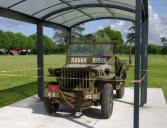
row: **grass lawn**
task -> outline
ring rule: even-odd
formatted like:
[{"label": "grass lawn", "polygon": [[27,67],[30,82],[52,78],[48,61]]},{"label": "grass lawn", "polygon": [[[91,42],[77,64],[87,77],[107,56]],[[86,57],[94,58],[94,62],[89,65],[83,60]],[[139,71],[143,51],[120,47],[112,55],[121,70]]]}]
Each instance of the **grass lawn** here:
[{"label": "grass lawn", "polygon": [[[37,93],[37,78],[30,76],[35,76],[37,75],[36,70],[36,56],[0,56],[0,68],[0,74],[25,75],[25,77],[8,77],[0,76],[0,107],[2,107],[15,102],[29,96],[33,95]],[[163,55],[149,55],[149,68],[148,83],[149,87],[160,88],[162,88],[167,101],[167,69],[167,56]],[[45,55],[44,59],[45,67],[45,76],[48,74],[47,69],[50,67],[54,68],[57,67],[62,67],[62,66],[65,62],[65,55]],[[127,74],[128,78],[126,79],[130,80],[134,80],[134,71],[132,67],[128,72]],[[19,70],[26,69],[28,68],[34,68],[34,70],[26,71],[15,71],[16,69]],[[128,59],[128,55],[118,55],[123,59]],[[45,78],[45,84],[52,79],[48,78],[50,79]],[[125,85],[129,86],[133,86],[133,83],[128,83]],[[1,71],[5,71],[3,70],[12,71],[14,72],[9,72],[5,73]]]}]

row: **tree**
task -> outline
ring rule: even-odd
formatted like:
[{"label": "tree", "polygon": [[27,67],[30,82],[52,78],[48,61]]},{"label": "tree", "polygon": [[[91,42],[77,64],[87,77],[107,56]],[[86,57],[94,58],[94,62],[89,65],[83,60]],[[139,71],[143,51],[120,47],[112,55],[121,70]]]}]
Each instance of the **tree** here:
[{"label": "tree", "polygon": [[82,36],[85,37],[82,39],[86,42],[94,42],[98,43],[107,42],[111,42],[110,39],[106,33],[102,32],[98,32],[94,33]]},{"label": "tree", "polygon": [[164,37],[162,37],[160,38],[163,46],[166,46],[167,45],[166,42],[167,44],[167,39]]},{"label": "tree", "polygon": [[65,52],[65,48],[66,48],[64,44],[60,44],[58,45],[59,49],[59,52],[63,53],[62,52],[64,53]]},{"label": "tree", "polygon": [[128,29],[129,33],[128,32],[126,38],[127,36],[127,40],[125,44],[129,44],[129,64],[133,64],[132,63],[131,48],[134,43],[135,45],[135,31],[136,27],[134,23],[133,23],[131,27]]},{"label": "tree", "polygon": [[150,43],[148,46],[148,53],[153,54],[160,54],[161,52],[161,47],[157,45],[153,44]]},{"label": "tree", "polygon": [[[129,64],[132,64],[132,56],[131,52],[132,48],[132,45],[135,44],[135,33],[133,32],[129,33],[127,35],[127,40],[125,44],[129,44]],[[131,29],[132,28],[128,29],[131,30]]]},{"label": "tree", "polygon": [[54,41],[53,43],[52,38],[51,40],[48,36],[44,35],[43,37],[44,43],[44,50],[46,54],[47,52],[47,54],[51,52],[52,50],[53,52],[54,46]]},{"label": "tree", "polygon": [[98,32],[94,34],[94,38],[95,36],[94,41],[95,42],[111,42],[109,36],[107,35],[108,34],[103,31],[98,31]]},{"label": "tree", "polygon": [[[36,53],[36,49],[37,35],[35,34],[33,34],[28,37],[27,37],[21,33],[15,33],[11,32],[7,31],[9,32],[4,32],[0,30],[0,49],[4,49],[2,48],[9,50],[13,49],[17,49],[21,48],[26,50],[30,49],[34,53]],[[45,35],[43,36],[44,44],[44,52],[47,53],[55,53],[61,51],[65,51],[65,45],[63,44],[58,46],[56,43],[54,43],[52,39]]]},{"label": "tree", "polygon": [[15,33],[8,31],[6,33],[8,36],[10,41],[9,48],[10,49],[16,49],[18,45],[18,41],[19,39],[16,35]]},{"label": "tree", "polygon": [[127,37],[127,39],[126,44],[127,44],[131,45],[135,43],[135,33],[128,33],[126,37]]},{"label": "tree", "polygon": [[[54,50],[59,50],[58,45],[57,47],[56,43],[53,42],[52,39],[45,35],[43,36],[44,46],[44,52],[48,54],[50,53],[57,52]],[[34,42],[38,41],[37,40],[37,35],[35,34],[28,36],[35,41]],[[35,50],[36,52],[36,47]]]},{"label": "tree", "polygon": [[0,31],[0,48],[4,48],[8,50],[9,50],[9,46],[11,42],[10,42],[8,34],[7,34],[1,30]]},{"label": "tree", "polygon": [[[69,38],[68,32],[64,30],[57,29],[56,28],[55,33],[53,38],[57,44],[65,44],[65,42],[68,42],[68,36]],[[82,32],[85,30],[84,27],[80,26],[76,26],[78,27],[74,27],[71,32],[73,33],[71,33],[72,39],[72,40],[77,41],[75,40],[79,40],[83,38]]]},{"label": "tree", "polygon": [[64,30],[56,29],[54,35],[53,39],[54,39],[57,44],[64,44],[67,40],[67,36],[68,38],[67,32]]},{"label": "tree", "polygon": [[33,34],[28,37],[31,38],[33,40],[34,44],[32,49],[31,49],[33,52],[34,53],[38,52],[37,51],[36,45],[37,39],[37,35],[35,34]]},{"label": "tree", "polygon": [[130,43],[128,44],[131,45],[135,43],[135,31],[136,27],[134,23],[133,23],[131,27],[128,29],[129,33],[127,33],[127,37],[126,35],[127,39],[126,44]]},{"label": "tree", "polygon": [[109,27],[107,27],[103,29],[98,31],[97,33],[101,32],[99,33],[105,33],[108,37],[110,40],[110,42],[118,45],[122,45],[124,41],[123,40],[121,32],[113,30]]},{"label": "tree", "polygon": [[81,39],[83,37],[82,32],[86,29],[80,25],[81,26],[77,26],[72,29],[72,39],[75,39],[73,40],[77,39]]},{"label": "tree", "polygon": [[28,38],[27,36],[27,40],[28,42],[26,48],[32,50],[30,51],[35,51],[36,49],[36,44],[35,39],[34,41],[32,37],[31,39],[30,35]]},{"label": "tree", "polygon": [[132,25],[128,30],[131,32],[135,33],[136,27],[135,23],[132,23]]},{"label": "tree", "polygon": [[23,35],[23,34],[19,32],[20,33],[16,33],[17,39],[17,44],[16,49],[22,48],[23,49],[27,49],[27,47],[26,47],[28,43],[27,37]]},{"label": "tree", "polygon": [[161,54],[167,54],[167,45],[165,48],[164,46],[161,50]]},{"label": "tree", "polygon": [[118,45],[122,45],[123,43],[123,39],[121,33],[118,31],[113,30],[109,27],[107,27],[103,29],[96,32],[97,33],[92,33],[84,36],[86,41],[93,42],[108,42]]}]

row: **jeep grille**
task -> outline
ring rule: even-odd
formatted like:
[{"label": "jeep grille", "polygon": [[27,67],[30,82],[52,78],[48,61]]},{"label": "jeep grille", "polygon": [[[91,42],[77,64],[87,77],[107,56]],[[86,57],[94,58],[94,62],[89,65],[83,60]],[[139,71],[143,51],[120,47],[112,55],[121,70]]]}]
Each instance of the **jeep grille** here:
[{"label": "jeep grille", "polygon": [[[89,71],[86,69],[61,69],[61,76],[63,77],[60,81],[61,85],[60,86],[62,89],[69,90],[79,91],[88,90],[90,89],[89,80],[88,81],[89,77]],[[81,79],[77,79],[79,78],[83,78],[83,80]]]}]

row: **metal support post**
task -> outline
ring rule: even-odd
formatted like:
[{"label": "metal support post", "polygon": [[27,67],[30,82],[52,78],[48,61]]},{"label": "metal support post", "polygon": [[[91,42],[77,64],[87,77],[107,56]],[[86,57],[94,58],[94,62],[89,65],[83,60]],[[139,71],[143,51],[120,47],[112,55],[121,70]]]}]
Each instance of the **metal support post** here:
[{"label": "metal support post", "polygon": [[[142,11],[142,5],[141,0],[137,0],[136,3],[136,34],[135,49],[135,75],[134,73],[135,77],[135,80],[140,80],[140,54],[141,38],[141,27]],[[140,86],[139,82],[136,82],[134,85],[134,128],[139,128],[139,84]]]},{"label": "metal support post", "polygon": [[38,81],[38,96],[39,96],[41,100],[43,100],[44,92],[44,76],[43,78],[44,74],[44,70],[43,65],[44,65],[43,58],[43,26],[41,22],[40,21],[37,25],[37,65],[38,69],[37,67]]},{"label": "metal support post", "polygon": [[[144,77],[147,72],[146,69],[146,44],[145,46],[146,43],[145,33],[146,34],[145,28],[146,30],[145,25],[145,20],[144,23],[142,25],[142,35],[141,50],[141,79]],[[140,97],[141,95],[140,102],[140,106],[143,106],[144,104],[144,93],[145,89],[144,91],[145,87],[144,89],[146,83],[145,82],[145,77],[141,82],[141,88]]]},{"label": "metal support post", "polygon": [[[146,21],[146,25],[145,23],[146,27],[145,25],[146,31],[146,38],[145,42],[146,40],[145,48],[146,46],[145,50],[145,54],[146,62],[145,60],[146,64],[145,62],[146,66],[145,64],[146,68],[145,66],[146,70],[148,70],[148,32],[149,24],[149,20],[147,17]],[[142,103],[146,104],[147,102],[147,89],[148,83],[147,78],[148,80],[148,76],[147,74],[145,78],[145,82],[144,91],[145,89],[144,94],[144,102]]]},{"label": "metal support post", "polygon": [[146,19],[143,24],[142,27],[142,38],[143,36],[142,41],[141,48],[142,46],[141,59],[141,78],[144,78],[142,82],[141,80],[141,100],[140,104],[142,107],[145,103],[146,105],[147,99],[147,69],[148,65],[147,67],[148,53],[147,51],[148,47],[148,38],[147,40],[148,36],[148,19]]},{"label": "metal support post", "polygon": [[72,29],[70,29],[69,32],[69,43],[73,42],[72,41]]}]

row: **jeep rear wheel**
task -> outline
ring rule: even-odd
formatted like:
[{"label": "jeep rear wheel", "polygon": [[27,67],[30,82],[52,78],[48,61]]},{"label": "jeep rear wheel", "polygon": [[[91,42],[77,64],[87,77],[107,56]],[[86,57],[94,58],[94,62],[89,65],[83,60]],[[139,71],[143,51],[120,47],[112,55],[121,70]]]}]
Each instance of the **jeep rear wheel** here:
[{"label": "jeep rear wheel", "polygon": [[122,98],[124,96],[125,88],[125,84],[121,85],[121,88],[118,90],[116,90],[116,98]]},{"label": "jeep rear wheel", "polygon": [[50,101],[52,100],[48,98],[44,98],[44,107],[46,112],[50,114],[52,114],[55,110],[55,113],[58,109],[59,108],[59,104],[58,103],[54,103],[54,104]]},{"label": "jeep rear wheel", "polygon": [[101,103],[101,110],[105,119],[111,118],[109,117],[112,115],[113,107],[113,88],[111,84],[105,84],[103,89]]}]

